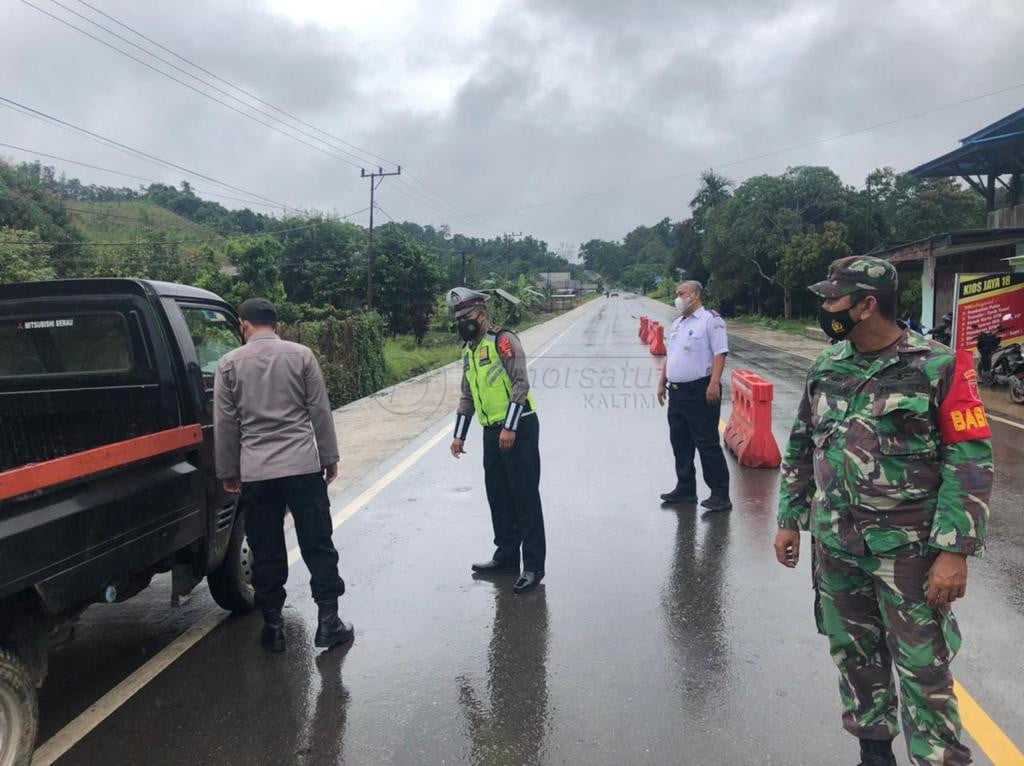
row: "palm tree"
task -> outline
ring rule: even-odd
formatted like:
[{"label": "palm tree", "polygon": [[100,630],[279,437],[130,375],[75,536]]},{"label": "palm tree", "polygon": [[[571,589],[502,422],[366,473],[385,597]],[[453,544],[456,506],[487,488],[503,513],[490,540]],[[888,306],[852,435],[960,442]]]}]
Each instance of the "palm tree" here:
[{"label": "palm tree", "polygon": [[731,196],[732,180],[723,175],[718,174],[712,168],[701,172],[699,179],[700,183],[696,194],[689,203],[690,208],[694,211],[694,218],[703,214],[706,210],[719,204]]}]

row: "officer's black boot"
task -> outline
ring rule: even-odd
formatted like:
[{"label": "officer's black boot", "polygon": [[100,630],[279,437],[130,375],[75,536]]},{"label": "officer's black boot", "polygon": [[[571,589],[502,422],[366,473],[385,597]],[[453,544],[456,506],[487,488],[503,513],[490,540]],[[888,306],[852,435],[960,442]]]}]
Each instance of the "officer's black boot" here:
[{"label": "officer's black boot", "polygon": [[733,506],[728,496],[717,496],[713,495],[700,504],[710,512],[715,512],[731,510]]},{"label": "officer's black boot", "polygon": [[268,610],[263,613],[264,621],[264,625],[261,632],[261,642],[265,648],[271,652],[276,653],[284,652],[286,647],[285,640],[285,635],[281,610]]},{"label": "officer's black boot", "polygon": [[861,759],[860,766],[897,766],[897,762],[892,750],[892,740],[880,740],[860,739]]},{"label": "officer's black boot", "polygon": [[696,504],[698,499],[695,492],[683,489],[678,484],[674,489],[669,492],[664,493],[660,495],[661,500],[666,503],[673,504]]},{"label": "officer's black boot", "polygon": [[315,636],[314,643],[316,647],[328,649],[352,640],[354,636],[353,626],[342,621],[339,616],[337,602],[319,602],[318,626]]}]

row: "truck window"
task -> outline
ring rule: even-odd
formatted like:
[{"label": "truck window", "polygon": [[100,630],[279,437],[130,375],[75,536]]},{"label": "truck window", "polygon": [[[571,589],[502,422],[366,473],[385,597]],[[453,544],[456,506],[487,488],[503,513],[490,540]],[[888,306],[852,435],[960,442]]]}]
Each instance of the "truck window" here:
[{"label": "truck window", "polygon": [[98,313],[94,314],[65,314],[50,317],[36,316],[0,320],[0,377],[25,377],[47,375],[109,373],[128,372],[132,366],[131,343],[125,317],[119,313]]},{"label": "truck window", "polygon": [[218,363],[222,356],[241,345],[241,341],[234,323],[225,313],[215,309],[181,306],[197,355],[205,383],[211,387]]}]

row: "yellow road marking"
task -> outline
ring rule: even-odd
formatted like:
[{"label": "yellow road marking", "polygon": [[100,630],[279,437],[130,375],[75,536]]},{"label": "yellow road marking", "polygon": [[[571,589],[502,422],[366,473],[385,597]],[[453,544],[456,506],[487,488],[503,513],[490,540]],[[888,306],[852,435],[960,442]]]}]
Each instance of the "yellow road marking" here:
[{"label": "yellow road marking", "polygon": [[[954,691],[957,697],[963,726],[995,766],[1024,766],[1024,755],[959,682],[954,681]],[[727,423],[720,419],[719,430],[724,433]],[[1003,421],[1020,428],[1024,427],[1010,421]]]},{"label": "yellow road marking", "polygon": [[959,682],[954,681],[954,691],[958,699],[960,712],[963,725],[978,745],[991,760],[995,766],[1024,766],[1024,755]]}]

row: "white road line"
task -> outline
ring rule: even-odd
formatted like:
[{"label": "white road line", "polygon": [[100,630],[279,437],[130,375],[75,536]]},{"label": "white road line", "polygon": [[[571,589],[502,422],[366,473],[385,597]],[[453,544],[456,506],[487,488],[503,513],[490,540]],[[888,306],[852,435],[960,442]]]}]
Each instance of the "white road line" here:
[{"label": "white road line", "polygon": [[[210,611],[162,650],[108,692],[55,734],[35,751],[31,766],[50,766],[54,763],[155,678],[224,621],[230,614],[217,608]],[[332,517],[332,525],[335,530],[368,504],[453,430],[447,425]],[[529,362],[528,367],[546,354],[584,318],[584,314],[555,338]],[[288,551],[289,567],[301,558],[301,553],[297,546]]]},{"label": "white road line", "polygon": [[50,766],[122,705],[223,621],[229,615],[218,609],[209,612],[166,647],[88,708],[36,750],[31,762],[32,766]]},{"label": "white road line", "polygon": [[1024,430],[1024,424],[995,415],[988,411],[986,414],[989,420],[994,420],[1019,429]]}]

